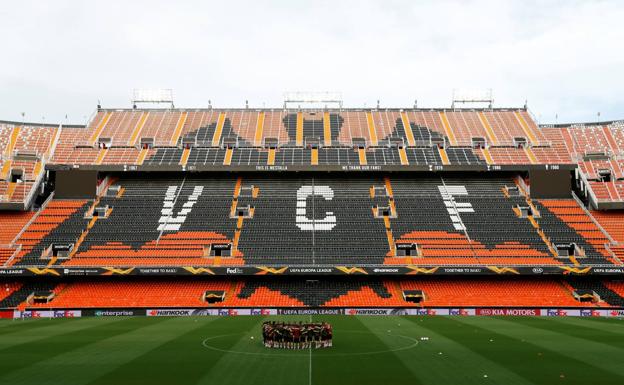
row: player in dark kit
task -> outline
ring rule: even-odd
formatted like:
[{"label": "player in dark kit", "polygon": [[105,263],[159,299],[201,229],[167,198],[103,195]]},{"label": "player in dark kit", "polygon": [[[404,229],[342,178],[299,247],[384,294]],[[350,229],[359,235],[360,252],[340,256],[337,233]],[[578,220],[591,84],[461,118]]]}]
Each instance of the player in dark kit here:
[{"label": "player in dark kit", "polygon": [[291,327],[291,331],[293,343],[294,343],[296,348],[299,349],[303,348],[302,347],[301,340],[301,325],[296,325]]}]

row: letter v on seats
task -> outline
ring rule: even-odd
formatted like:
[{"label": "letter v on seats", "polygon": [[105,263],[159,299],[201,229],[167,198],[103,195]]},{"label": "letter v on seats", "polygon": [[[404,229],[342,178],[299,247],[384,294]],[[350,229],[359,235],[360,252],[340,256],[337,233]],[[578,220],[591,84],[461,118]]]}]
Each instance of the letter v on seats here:
[{"label": "letter v on seats", "polygon": [[181,210],[174,217],[174,207],[177,195],[176,193],[179,187],[176,186],[169,186],[166,193],[159,221],[158,231],[179,231],[187,216],[191,212],[193,207],[202,193],[205,186],[195,186],[192,193],[184,204]]}]

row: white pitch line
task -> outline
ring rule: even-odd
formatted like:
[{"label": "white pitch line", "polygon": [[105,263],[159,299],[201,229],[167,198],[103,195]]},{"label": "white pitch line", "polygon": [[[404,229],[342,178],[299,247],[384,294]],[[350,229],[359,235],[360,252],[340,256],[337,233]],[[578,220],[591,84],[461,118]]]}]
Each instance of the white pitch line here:
[{"label": "white pitch line", "polygon": [[[310,343],[309,348],[309,385],[312,385],[312,348]],[[310,314],[309,317],[309,322],[312,323],[312,318]]]},{"label": "white pitch line", "polygon": [[[397,334],[392,334],[393,337],[397,337],[411,342],[411,344],[397,348],[375,351],[370,351],[346,353],[325,353],[324,356],[329,357],[329,356],[338,357],[349,357],[374,355],[404,351],[412,349],[419,345],[419,341],[413,337]],[[293,357],[293,353],[284,354],[278,353],[265,353],[241,351],[227,349],[223,349],[210,345],[209,341],[225,337],[240,335],[246,333],[235,333],[231,334],[227,334],[214,336],[206,338],[202,341],[202,346],[208,349],[224,353],[268,357]],[[351,330],[341,330],[341,333],[349,333],[370,334],[370,332]]]}]

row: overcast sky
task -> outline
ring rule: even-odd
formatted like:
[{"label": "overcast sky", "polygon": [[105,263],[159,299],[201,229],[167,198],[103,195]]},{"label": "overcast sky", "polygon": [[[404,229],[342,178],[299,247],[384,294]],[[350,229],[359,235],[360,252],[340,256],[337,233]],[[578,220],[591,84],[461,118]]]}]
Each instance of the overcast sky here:
[{"label": "overcast sky", "polygon": [[560,122],[624,119],[624,1],[424,1],[410,0],[304,1],[300,0],[250,1],[119,1],[22,0],[0,2],[0,38],[2,49],[0,69],[0,119],[20,120],[23,111],[27,121],[83,123],[93,112],[99,99],[104,107],[129,107],[131,91],[136,88],[173,88],[177,107],[205,107],[211,99],[214,107],[243,107],[246,99],[253,106],[280,107],[284,91],[340,91],[346,107],[374,106],[379,99],[382,107],[411,107],[416,99],[421,107],[449,107],[454,89],[493,90],[495,106],[522,106],[527,98],[530,110],[544,123]]}]

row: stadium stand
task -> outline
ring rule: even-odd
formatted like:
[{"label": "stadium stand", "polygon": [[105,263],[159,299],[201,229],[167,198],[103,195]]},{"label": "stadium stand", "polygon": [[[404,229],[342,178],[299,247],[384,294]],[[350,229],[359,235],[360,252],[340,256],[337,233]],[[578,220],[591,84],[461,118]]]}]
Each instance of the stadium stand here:
[{"label": "stadium stand", "polygon": [[[326,306],[330,307],[353,306],[410,306],[402,297],[400,290],[390,291],[385,283],[380,280],[368,280],[364,281],[316,279],[311,280],[276,279],[237,281],[169,281],[79,282],[58,285],[52,289],[54,297],[50,302],[30,305],[34,307],[56,308],[123,307],[202,307],[208,306],[245,307],[264,306],[309,307]],[[219,291],[225,294],[224,300],[213,305],[209,305],[204,299],[205,291]],[[14,301],[25,297],[16,295]]]},{"label": "stadium stand", "polygon": [[405,290],[422,290],[424,294],[423,306],[507,306],[511,307],[534,306],[552,306],[573,307],[582,305],[561,282],[545,280],[500,280],[438,279],[434,280],[412,281],[402,282],[401,287]]},{"label": "stadium stand", "polygon": [[[624,233],[621,212],[603,210],[624,207],[624,125],[620,122],[539,127],[526,108],[378,109],[98,109],[86,126],[43,125],[0,121],[0,270],[8,275],[1,280],[0,308],[22,308],[289,307],[624,307],[622,282],[602,275],[621,275],[624,259]],[[89,194],[57,176],[71,177],[85,171],[71,183],[90,185]],[[558,177],[564,187],[544,189],[549,177]],[[406,298],[405,291],[423,293],[416,304]],[[207,292],[222,294],[216,303],[205,302]]]},{"label": "stadium stand", "polygon": [[604,286],[611,291],[617,294],[620,298],[624,298],[624,281],[620,280],[614,280],[610,281],[606,281],[604,282]]},{"label": "stadium stand", "polygon": [[32,211],[0,211],[0,244],[5,245],[12,244],[14,239],[31,219],[35,213]]},{"label": "stadium stand", "polygon": [[[214,258],[208,258],[211,244],[230,244],[235,230],[236,218],[230,218],[230,211],[235,192],[236,180],[232,178],[199,179],[181,178],[167,179],[139,178],[119,181],[120,191],[118,195],[102,197],[96,205],[100,207],[110,207],[108,217],[93,219],[89,229],[83,229],[84,235],[73,256],[67,265],[99,265],[104,264],[123,265],[214,264]],[[228,263],[237,264],[231,257]]]},{"label": "stadium stand", "polygon": [[624,212],[620,210],[608,211],[604,211],[592,210],[591,213],[592,217],[596,219],[600,225],[604,228],[613,239],[618,242],[624,242]]},{"label": "stadium stand", "polygon": [[620,287],[619,283],[611,283],[605,284],[604,282],[591,280],[582,280],[574,279],[570,281],[571,286],[575,289],[578,294],[583,295],[590,295],[602,302],[606,302],[608,305],[620,307],[624,307],[624,299],[617,290],[612,290],[611,287],[618,289]]},{"label": "stadium stand", "polygon": [[0,122],[0,208],[23,210],[28,208],[31,204],[37,191],[36,187],[40,184],[45,172],[45,166],[56,145],[60,131],[58,127],[44,125],[20,124],[8,122]]},{"label": "stadium stand", "polygon": [[[541,200],[535,204],[542,213],[542,229],[552,244],[561,243],[574,243],[582,249],[581,253],[577,256],[571,255],[570,259],[574,264],[578,264],[577,258],[584,258],[583,264],[592,263],[598,264],[603,263],[622,263],[619,261],[609,260],[610,255],[604,246],[609,243],[605,235],[574,200],[570,199],[568,200]],[[561,226],[562,222],[565,226]]]},{"label": "stadium stand", "polygon": [[26,283],[16,285],[9,289],[9,295],[5,296],[0,302],[0,308],[16,308],[21,305],[23,306],[28,304],[28,299],[33,293],[41,291],[51,291],[55,286],[55,284],[50,282],[24,282]]},{"label": "stadium stand", "polygon": [[11,261],[21,249],[21,245],[14,244],[15,239],[31,219],[35,213],[31,211],[14,211],[8,212],[4,211],[0,211],[0,266],[3,266]]},{"label": "stadium stand", "polygon": [[[610,241],[573,199],[532,201],[523,195],[514,196],[504,195],[505,187],[514,186],[514,180],[507,177],[466,178],[457,176],[411,178],[407,176],[353,176],[348,179],[326,176],[272,177],[214,175],[210,178],[194,177],[149,177],[121,178],[113,183],[114,188],[93,202],[53,200],[35,219],[16,243],[24,245],[15,264],[42,264],[41,254],[54,244],[71,243],[75,248],[68,259],[48,259],[45,264],[62,264],[74,266],[197,265],[299,265],[452,264],[498,264],[502,265],[565,264],[602,264],[618,263],[604,246]],[[560,258],[554,249],[556,243],[575,243],[583,253],[576,258]],[[213,245],[229,248],[228,254],[212,255]],[[532,207],[536,214],[522,217],[518,207]],[[416,247],[410,255],[399,256],[399,250],[412,244]],[[97,207],[106,210],[105,215],[89,216]]]},{"label": "stadium stand", "polygon": [[209,290],[229,291],[230,283],[223,281],[212,282],[208,281],[180,281],[176,282],[168,281],[136,281],[132,282],[80,282],[58,285],[51,291],[56,295],[50,303],[35,304],[34,306],[45,307],[64,308],[81,307],[85,308],[94,307],[112,307],[116,308],[131,307],[200,307],[208,305],[203,299],[203,294]]},{"label": "stadium stand", "polygon": [[28,226],[16,242],[23,247],[12,264],[19,265],[42,265],[55,264],[56,258],[52,255],[45,255],[45,251],[55,244],[75,243],[80,237],[89,220],[84,219],[84,215],[89,206],[89,202],[82,200],[53,200],[46,207],[36,214],[34,221]]},{"label": "stadium stand", "polygon": [[[520,279],[441,278],[388,280],[373,278],[361,280],[316,278],[300,279],[280,277],[271,279],[221,280],[187,280],[183,281],[155,280],[70,282],[53,285],[31,284],[7,284],[3,300],[16,306],[27,301],[29,307],[64,309],[80,308],[225,307],[243,308],[248,307],[466,307],[553,307],[623,306],[622,282],[589,280]],[[37,291],[48,291],[54,294],[49,302],[33,303],[30,295]],[[403,292],[422,291],[422,300],[415,303],[406,300]],[[222,300],[212,303],[206,302],[205,292],[222,293]],[[589,291],[598,296],[590,301],[582,301],[578,295]]]},{"label": "stadium stand", "polygon": [[[63,129],[60,139],[60,146],[53,160],[54,165],[125,165],[170,167],[288,165],[314,166],[333,165],[389,165],[394,166],[455,164],[459,165],[520,164],[528,157],[532,164],[569,159],[555,157],[556,152],[526,111],[501,109],[484,111],[470,110],[351,110],[290,112],[270,110],[253,111],[232,109],[220,110],[118,110],[99,110],[86,128]],[[482,152],[493,150],[495,156],[481,156],[473,149],[474,139],[486,138]],[[528,147],[518,147],[518,140],[528,143]],[[530,147],[539,149],[540,154],[534,156]],[[435,149],[439,144],[449,148],[442,150]]]},{"label": "stadium stand", "polygon": [[310,307],[325,306],[333,307],[364,306],[386,306],[390,307],[410,305],[403,300],[399,292],[391,293],[385,283],[380,280],[348,280],[310,279],[306,280],[296,279],[272,279],[270,280],[248,280],[244,284],[233,303],[237,306],[251,306],[257,302],[264,302],[264,306],[268,306],[276,300],[285,297],[284,306],[306,306]]},{"label": "stadium stand", "polygon": [[62,164],[95,164],[99,154],[100,150],[89,142],[92,135],[89,130],[82,127],[63,127],[60,134],[59,141],[52,158],[51,163]]},{"label": "stadium stand", "polygon": [[21,287],[21,283],[13,282],[5,282],[0,285],[0,301],[1,301],[10,296],[17,290]]},{"label": "stadium stand", "polygon": [[616,259],[620,261],[624,261],[624,213],[620,210],[604,211],[592,210],[591,215],[610,237],[613,241],[606,246]]},{"label": "stadium stand", "polygon": [[620,159],[624,151],[622,144],[623,131],[624,126],[622,122],[611,122],[609,123],[598,123],[566,125],[545,128],[544,132],[552,136],[559,136],[565,149],[562,153],[568,153],[573,161],[578,164],[578,183],[582,193],[594,208],[624,208],[624,186],[621,181],[624,176],[622,169],[622,163]]}]

